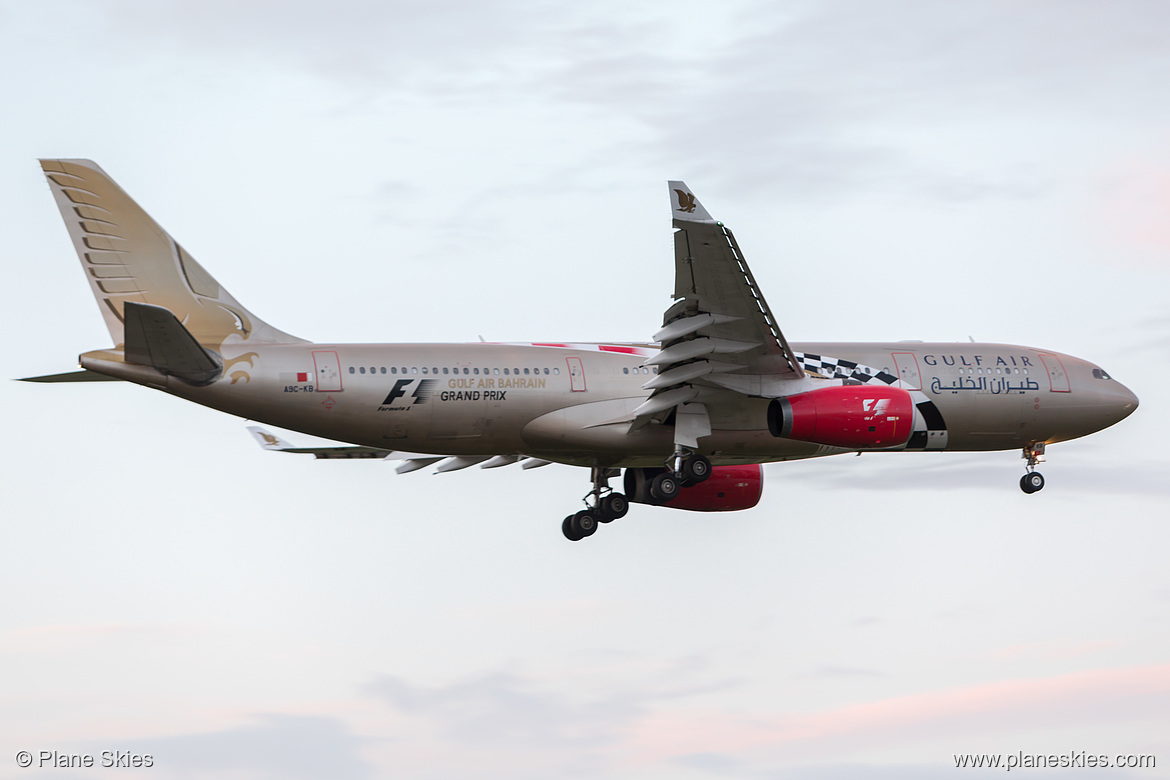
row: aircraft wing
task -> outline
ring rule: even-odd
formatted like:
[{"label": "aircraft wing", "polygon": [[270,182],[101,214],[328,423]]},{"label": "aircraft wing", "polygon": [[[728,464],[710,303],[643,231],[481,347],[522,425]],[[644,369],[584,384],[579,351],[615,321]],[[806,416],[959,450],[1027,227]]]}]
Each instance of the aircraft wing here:
[{"label": "aircraft wing", "polygon": [[418,470],[439,462],[435,473],[445,473],[477,465],[483,468],[496,468],[522,461],[521,468],[526,470],[548,465],[552,462],[528,456],[519,455],[475,456],[450,456],[408,452],[360,446],[297,447],[258,426],[247,426],[248,430],[264,450],[300,454],[311,454],[318,459],[378,459],[403,461],[396,469],[396,473],[403,474]]},{"label": "aircraft wing", "polygon": [[[657,364],[661,367],[686,360],[700,349],[709,348],[710,359],[733,364],[744,373],[800,378],[803,373],[760,290],[730,230],[712,218],[683,181],[670,181],[672,199],[675,248],[675,302],[664,315],[663,327],[653,338],[662,344],[666,359],[659,355]],[[678,358],[671,359],[672,347],[677,347]],[[682,345],[689,341],[700,341],[700,346]]]},{"label": "aircraft wing", "polygon": [[653,336],[662,349],[645,363],[658,366],[658,374],[645,385],[653,395],[634,412],[644,422],[657,415],[660,422],[676,408],[690,433],[683,436],[685,446],[696,446],[695,439],[707,433],[705,409],[700,408],[704,388],[723,388],[754,396],[782,395],[782,381],[804,378],[804,372],[785,339],[730,230],[712,218],[683,181],[670,181],[675,247],[675,303],[666,310],[662,328]]},{"label": "aircraft wing", "polygon": [[311,454],[320,459],[352,459],[375,458],[384,459],[397,453],[390,450],[357,446],[309,447],[295,447],[286,441],[257,426],[247,426],[248,430],[263,448],[268,451],[285,452],[297,454]]}]

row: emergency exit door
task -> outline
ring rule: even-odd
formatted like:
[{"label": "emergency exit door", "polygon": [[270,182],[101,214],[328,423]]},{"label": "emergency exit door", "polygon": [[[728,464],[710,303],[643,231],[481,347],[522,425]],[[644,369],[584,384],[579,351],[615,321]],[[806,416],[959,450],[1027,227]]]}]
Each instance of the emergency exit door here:
[{"label": "emergency exit door", "polygon": [[315,389],[319,392],[338,392],[342,390],[342,386],[338,355],[333,351],[315,351],[312,353],[315,366]]},{"label": "emergency exit door", "polygon": [[573,357],[566,358],[570,379],[572,392],[582,392],[586,391],[586,382],[581,358]]}]

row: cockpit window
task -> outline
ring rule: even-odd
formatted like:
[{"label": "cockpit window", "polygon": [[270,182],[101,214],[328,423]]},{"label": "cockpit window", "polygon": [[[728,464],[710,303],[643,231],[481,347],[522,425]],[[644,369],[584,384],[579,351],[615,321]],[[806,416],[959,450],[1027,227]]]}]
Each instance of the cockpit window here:
[{"label": "cockpit window", "polygon": [[1097,368],[1093,368],[1092,374],[1095,378],[1099,379],[1110,380],[1111,378],[1104,370]]}]

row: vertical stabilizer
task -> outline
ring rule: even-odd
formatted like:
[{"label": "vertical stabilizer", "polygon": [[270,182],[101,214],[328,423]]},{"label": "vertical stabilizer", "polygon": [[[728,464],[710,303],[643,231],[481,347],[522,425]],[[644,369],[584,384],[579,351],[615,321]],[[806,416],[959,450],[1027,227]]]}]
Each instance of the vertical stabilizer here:
[{"label": "vertical stabilizer", "polygon": [[273,328],[243,307],[94,162],[82,159],[41,160],[40,162],[115,345],[125,344],[125,302],[133,302],[162,307],[170,311],[190,334],[202,345],[220,352],[224,346],[251,343],[301,343],[305,341]]}]

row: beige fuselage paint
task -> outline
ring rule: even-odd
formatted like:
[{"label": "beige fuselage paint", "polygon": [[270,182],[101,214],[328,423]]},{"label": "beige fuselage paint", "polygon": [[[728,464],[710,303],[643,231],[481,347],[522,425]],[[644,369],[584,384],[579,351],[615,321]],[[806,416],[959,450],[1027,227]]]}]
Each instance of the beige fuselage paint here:
[{"label": "beige fuselage paint", "polygon": [[[641,366],[652,347],[641,348],[638,354],[544,346],[485,344],[255,344],[237,354],[225,350],[223,378],[205,387],[195,387],[173,377],[127,375],[123,377],[228,413],[333,440],[393,450],[467,456],[522,453],[564,463],[621,467],[659,465],[674,449],[671,425],[631,426],[632,411],[650,395],[641,386],[652,378]],[[848,374],[914,391],[917,408],[932,418],[929,443],[916,449],[975,451],[1014,449],[1036,442],[1052,443],[1090,434],[1124,418],[1131,395],[1122,384],[1102,377],[1096,365],[1069,355],[998,343],[793,343],[815,380],[848,380]],[[777,461],[840,454],[847,450],[773,437],[767,429],[767,400],[711,388],[711,435],[700,440],[700,451],[717,464]],[[83,365],[104,373],[118,374],[117,363],[85,358],[106,356],[116,360],[117,353],[99,352],[83,356]],[[820,365],[826,361],[840,367],[832,374]],[[317,372],[327,374],[318,389]]]}]

